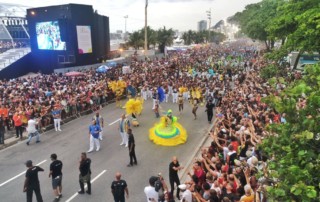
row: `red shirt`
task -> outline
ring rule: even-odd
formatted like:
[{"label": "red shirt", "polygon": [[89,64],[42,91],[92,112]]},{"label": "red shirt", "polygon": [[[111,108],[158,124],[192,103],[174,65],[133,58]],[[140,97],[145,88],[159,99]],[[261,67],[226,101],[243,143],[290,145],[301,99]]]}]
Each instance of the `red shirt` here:
[{"label": "red shirt", "polygon": [[22,124],[22,116],[20,115],[14,115],[13,118],[15,127],[16,126],[21,126]]},{"label": "red shirt", "polygon": [[199,183],[202,187],[202,185],[205,181],[206,177],[205,171],[204,173],[203,169],[197,169],[199,170],[195,170],[194,173],[198,178],[199,179]]}]

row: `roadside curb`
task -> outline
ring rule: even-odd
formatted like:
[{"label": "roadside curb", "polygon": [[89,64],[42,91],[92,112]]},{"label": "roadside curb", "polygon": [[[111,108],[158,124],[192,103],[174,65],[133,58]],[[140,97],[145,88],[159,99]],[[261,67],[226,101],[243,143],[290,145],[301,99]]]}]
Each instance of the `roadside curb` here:
[{"label": "roadside curb", "polygon": [[[19,138],[16,139],[11,141],[8,143],[1,145],[0,146],[0,150],[2,150],[11,146],[19,142],[19,141],[23,141],[27,139],[27,137],[23,137],[22,140]],[[8,139],[10,139],[9,137]]]},{"label": "roadside curb", "polygon": [[214,125],[215,124],[211,124],[206,130],[205,134],[200,143],[196,148],[196,149],[192,155],[191,156],[187,163],[185,164],[183,172],[180,175],[180,179],[181,183],[183,183],[187,180],[188,174],[186,173],[190,172],[191,169],[195,158],[198,157],[201,152],[201,148],[205,145],[210,137],[211,136],[207,134],[213,129]]}]

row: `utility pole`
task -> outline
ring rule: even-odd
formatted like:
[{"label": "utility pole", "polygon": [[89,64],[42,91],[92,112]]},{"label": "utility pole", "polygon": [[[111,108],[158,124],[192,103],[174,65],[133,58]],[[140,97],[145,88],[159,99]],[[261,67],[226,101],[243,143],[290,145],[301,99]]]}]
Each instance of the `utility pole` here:
[{"label": "utility pole", "polygon": [[209,11],[206,11],[209,22],[208,33],[208,43],[212,42],[211,41],[211,29],[210,31],[211,25],[211,7]]},{"label": "utility pole", "polygon": [[127,40],[127,23],[128,15],[126,15],[125,17],[124,15],[125,21],[125,26],[124,37],[125,43]]},{"label": "utility pole", "polygon": [[147,14],[148,0],[146,0],[145,7],[145,34],[144,38],[145,36],[144,45],[144,51],[146,55],[147,49],[147,42],[148,44],[147,35]]}]

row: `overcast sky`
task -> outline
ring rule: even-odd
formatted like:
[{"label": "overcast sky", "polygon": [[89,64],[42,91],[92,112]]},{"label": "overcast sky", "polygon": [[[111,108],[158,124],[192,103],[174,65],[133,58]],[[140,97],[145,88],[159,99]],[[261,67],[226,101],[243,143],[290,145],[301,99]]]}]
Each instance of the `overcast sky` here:
[{"label": "overcast sky", "polygon": [[[225,19],[237,12],[243,10],[247,4],[258,2],[262,0],[149,0],[148,13],[148,25],[155,29],[165,26],[168,28],[178,29],[180,31],[185,31],[191,29],[196,30],[198,21],[207,19],[206,11],[211,10],[212,22],[212,26],[221,19]],[[74,3],[92,5],[94,9],[98,11],[99,14],[105,15],[110,17],[110,28],[111,32],[115,32],[117,30],[124,30],[125,24],[124,16],[128,15],[127,24],[127,30],[130,32],[142,28],[144,25],[144,14],[145,0],[58,0],[31,0],[27,1],[23,0],[0,0],[3,3],[14,3],[32,7],[38,7],[62,4]]]}]

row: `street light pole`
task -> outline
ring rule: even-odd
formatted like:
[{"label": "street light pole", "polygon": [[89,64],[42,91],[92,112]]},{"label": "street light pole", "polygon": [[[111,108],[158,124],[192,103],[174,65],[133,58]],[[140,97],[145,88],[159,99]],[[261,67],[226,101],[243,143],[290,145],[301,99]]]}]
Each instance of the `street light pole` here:
[{"label": "street light pole", "polygon": [[210,44],[211,40],[211,29],[210,31],[211,25],[211,7],[209,11],[206,11],[209,22],[208,35],[208,41]]},{"label": "street light pole", "polygon": [[127,23],[128,15],[126,15],[125,17],[124,15],[125,21],[125,27],[124,36],[124,40],[127,41]]},{"label": "street light pole", "polygon": [[145,32],[145,36],[143,37],[145,37],[144,44],[144,51],[146,55],[147,47],[147,42],[148,44],[147,37],[147,14],[148,0],[146,0],[145,7],[145,29],[144,27]]}]

